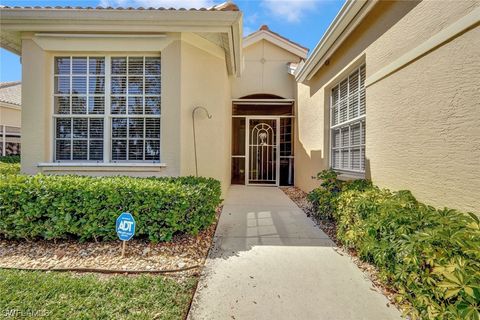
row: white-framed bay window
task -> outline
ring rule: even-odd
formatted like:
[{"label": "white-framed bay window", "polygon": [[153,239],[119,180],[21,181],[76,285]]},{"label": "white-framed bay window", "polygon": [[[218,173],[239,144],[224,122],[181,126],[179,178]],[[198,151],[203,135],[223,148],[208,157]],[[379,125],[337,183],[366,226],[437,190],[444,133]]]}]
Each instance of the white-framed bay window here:
[{"label": "white-framed bay window", "polygon": [[132,55],[104,55],[100,56],[56,56],[54,63],[54,162],[96,162],[100,163],[123,162],[160,162],[161,77],[161,63],[160,56]]},{"label": "white-framed bay window", "polygon": [[343,79],[331,89],[330,100],[330,127],[331,155],[330,160],[331,166],[334,170],[357,173],[365,173],[365,130],[366,122],[365,89],[365,64],[356,69]]}]

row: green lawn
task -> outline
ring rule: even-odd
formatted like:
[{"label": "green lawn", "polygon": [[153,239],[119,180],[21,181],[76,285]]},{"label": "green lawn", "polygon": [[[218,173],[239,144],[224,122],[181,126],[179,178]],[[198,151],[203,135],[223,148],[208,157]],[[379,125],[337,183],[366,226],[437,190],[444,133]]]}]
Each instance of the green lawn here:
[{"label": "green lawn", "polygon": [[54,273],[0,270],[0,318],[16,312],[18,318],[27,319],[38,319],[40,315],[47,319],[184,319],[196,284],[196,279],[191,278],[181,283],[162,276],[111,276],[83,275],[64,273]]}]

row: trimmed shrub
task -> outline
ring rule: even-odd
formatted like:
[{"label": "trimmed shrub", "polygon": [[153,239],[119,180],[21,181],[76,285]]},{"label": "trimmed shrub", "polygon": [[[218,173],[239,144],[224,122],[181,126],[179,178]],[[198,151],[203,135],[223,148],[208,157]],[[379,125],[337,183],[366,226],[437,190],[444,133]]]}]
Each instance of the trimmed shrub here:
[{"label": "trimmed shrub", "polygon": [[372,186],[371,182],[364,180],[356,180],[345,182],[343,182],[337,179],[337,173],[332,170],[325,170],[317,174],[316,179],[321,181],[320,187],[313,190],[307,195],[307,199],[313,206],[317,217],[329,219],[333,219],[337,208],[338,197],[342,190],[363,190]]},{"label": "trimmed shrub", "polygon": [[34,176],[20,175],[8,175],[0,176],[0,237],[11,239],[49,239],[78,238],[82,241],[87,240],[116,240],[115,227],[116,219],[121,212],[131,212],[137,222],[136,237],[143,237],[155,242],[171,240],[175,233],[195,234],[210,225],[214,221],[216,208],[221,202],[221,194],[220,183],[214,179],[189,177],[169,178],[96,177],[68,176],[47,176],[39,174]]},{"label": "trimmed shrub", "polygon": [[20,163],[20,159],[21,159],[19,155],[12,155],[8,156],[0,156],[0,162],[7,163]]},{"label": "trimmed shrub", "polygon": [[14,163],[1,163],[0,161],[0,175],[4,175],[17,174],[20,172],[20,164]]},{"label": "trimmed shrub", "polygon": [[409,191],[394,192],[376,187],[364,181],[342,184],[342,190],[336,194],[334,218],[337,222],[337,237],[347,247],[356,251],[362,260],[370,262],[378,268],[382,281],[398,291],[398,302],[408,301],[414,308],[407,312],[415,319],[479,319],[480,313],[480,222],[477,216],[472,213],[466,214],[450,209],[437,209],[418,202]]}]

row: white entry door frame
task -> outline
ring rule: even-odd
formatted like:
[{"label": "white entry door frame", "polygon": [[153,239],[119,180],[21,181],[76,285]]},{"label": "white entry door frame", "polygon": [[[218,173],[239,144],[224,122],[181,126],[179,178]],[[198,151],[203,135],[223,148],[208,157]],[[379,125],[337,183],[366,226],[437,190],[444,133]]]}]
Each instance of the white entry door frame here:
[{"label": "white entry door frame", "polygon": [[245,161],[245,185],[275,186],[279,186],[280,182],[280,116],[247,116],[246,118]]}]

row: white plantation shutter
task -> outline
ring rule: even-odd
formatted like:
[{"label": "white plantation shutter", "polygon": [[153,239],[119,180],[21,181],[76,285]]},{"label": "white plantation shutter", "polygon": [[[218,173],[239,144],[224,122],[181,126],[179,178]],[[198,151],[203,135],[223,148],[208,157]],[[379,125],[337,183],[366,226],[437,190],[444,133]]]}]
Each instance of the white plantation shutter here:
[{"label": "white plantation shutter", "polygon": [[160,57],[112,57],[111,64],[111,89],[112,161],[147,161],[160,162],[160,123],[161,101],[161,64]]},{"label": "white plantation shutter", "polygon": [[55,57],[55,64],[54,114],[55,128],[55,161],[79,160],[84,161],[102,161],[103,159],[105,99],[105,57]]},{"label": "white plantation shutter", "polygon": [[[55,161],[93,161],[98,162],[137,161],[160,162],[160,124],[161,102],[161,63],[160,56],[104,57],[71,56],[69,57],[55,57],[54,92],[54,108],[55,140],[54,157]],[[105,136],[112,140],[107,143],[105,151]],[[106,95],[106,87],[110,93]]]},{"label": "white plantation shutter", "polygon": [[344,171],[365,172],[365,110],[365,65],[362,65],[332,88],[330,100],[331,104],[330,108],[331,112],[331,164],[332,168]]}]

